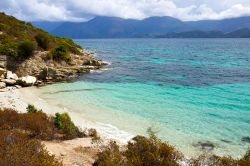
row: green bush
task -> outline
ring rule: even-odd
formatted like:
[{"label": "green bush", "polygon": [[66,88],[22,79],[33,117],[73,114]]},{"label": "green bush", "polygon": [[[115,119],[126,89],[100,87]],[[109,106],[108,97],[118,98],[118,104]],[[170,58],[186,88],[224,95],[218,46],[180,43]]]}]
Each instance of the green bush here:
[{"label": "green bush", "polygon": [[0,45],[0,54],[8,56],[17,57],[18,56],[17,47],[15,44],[3,44],[5,45]]},{"label": "green bush", "polygon": [[45,50],[47,50],[49,47],[49,38],[47,37],[48,36],[42,33],[39,33],[39,34],[35,36],[35,38],[37,42],[38,46]]},{"label": "green bush", "polygon": [[33,113],[42,112],[42,110],[38,110],[37,107],[36,109],[34,105],[31,105],[29,104],[26,109],[27,112],[29,113]]},{"label": "green bush", "polygon": [[54,59],[52,60],[62,61],[60,60],[68,62],[71,61],[71,57],[68,52],[66,47],[62,45],[52,50],[50,54],[52,55],[50,56]]},{"label": "green bush", "polygon": [[22,57],[23,58],[27,58],[31,56],[34,52],[36,48],[36,44],[34,42],[30,41],[22,41],[24,42],[20,42],[18,45],[18,56]]},{"label": "green bush", "polygon": [[56,112],[54,119],[54,123],[57,128],[63,132],[65,139],[72,139],[78,137],[83,137],[84,135],[85,134],[79,131],[79,130],[72,121],[70,117],[67,113],[61,113],[63,114],[57,113]]}]

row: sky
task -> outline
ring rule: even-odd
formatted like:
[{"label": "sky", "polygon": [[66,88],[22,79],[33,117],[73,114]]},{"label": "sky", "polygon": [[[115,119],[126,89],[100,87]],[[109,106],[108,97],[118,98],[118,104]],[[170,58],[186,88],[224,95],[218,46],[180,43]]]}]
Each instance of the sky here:
[{"label": "sky", "polygon": [[209,19],[220,19],[244,16],[250,16],[250,0],[0,0],[0,11],[26,21],[77,21],[75,22],[86,21],[96,16],[112,16],[124,18],[142,19],[153,16],[171,16],[186,21],[191,21]]}]

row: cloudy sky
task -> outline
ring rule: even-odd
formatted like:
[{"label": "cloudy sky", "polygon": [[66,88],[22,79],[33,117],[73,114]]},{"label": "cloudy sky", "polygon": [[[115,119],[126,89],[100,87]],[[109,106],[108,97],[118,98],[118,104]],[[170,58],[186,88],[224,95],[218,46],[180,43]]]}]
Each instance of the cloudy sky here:
[{"label": "cloudy sky", "polygon": [[84,21],[94,17],[95,16],[115,16],[125,18],[141,19],[152,16],[170,16],[184,20],[219,19],[249,15],[250,17],[250,0],[0,0],[0,10],[6,13],[14,16],[20,19],[28,21],[38,21],[42,20],[51,21]]}]

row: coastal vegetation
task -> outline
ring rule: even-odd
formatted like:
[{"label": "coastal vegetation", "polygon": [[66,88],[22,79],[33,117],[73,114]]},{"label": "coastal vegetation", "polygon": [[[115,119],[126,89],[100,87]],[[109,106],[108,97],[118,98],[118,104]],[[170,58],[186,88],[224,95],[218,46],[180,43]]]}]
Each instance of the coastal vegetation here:
[{"label": "coastal vegetation", "polygon": [[[17,19],[12,16],[9,16],[4,13],[0,13],[0,59],[4,59],[4,62],[1,62],[0,67],[0,87],[1,89],[11,85],[29,86],[48,83],[68,80],[76,77],[81,73],[89,72],[90,70],[97,69],[105,65],[102,61],[96,59],[93,54],[86,51],[80,46],[74,43],[72,39],[63,38],[52,35],[40,29],[33,26],[29,23]],[[33,76],[32,81],[27,81],[27,77],[24,82],[29,82],[31,83],[25,84],[21,77]],[[14,80],[12,77],[7,77],[7,72],[12,72],[16,75]]]},{"label": "coastal vegetation", "polygon": [[182,153],[178,151],[172,146],[165,142],[163,142],[154,135],[150,132],[149,137],[139,136],[134,137],[125,147],[120,147],[116,142],[112,141],[98,154],[97,159],[93,165],[94,166],[179,166],[183,165],[194,166],[250,166],[250,148],[246,153],[241,159],[234,159],[229,156],[222,157],[214,155],[202,155],[197,158],[193,159],[185,159]]},{"label": "coastal vegetation", "polygon": [[[18,20],[12,16],[8,16],[3,13],[0,13],[0,33],[1,31],[0,38],[0,54],[4,55],[11,56],[17,59],[25,59],[33,55],[34,51],[37,50],[48,51],[50,52],[58,48],[62,48],[66,51],[70,53],[78,54],[82,54],[80,50],[82,48],[76,44],[70,39],[56,37],[40,29],[33,27],[30,23]],[[57,56],[57,59],[64,60],[64,56]]]},{"label": "coastal vegetation", "polygon": [[56,113],[55,116],[49,116],[42,111],[38,109],[32,105],[28,105],[26,113],[19,113],[12,109],[0,109],[0,165],[4,166],[11,165],[30,165],[53,166],[58,166],[63,164],[47,151],[41,141],[51,141],[55,140],[60,141],[90,136],[94,138],[97,137],[97,133],[95,129],[88,129],[92,132],[84,132],[79,130],[72,121],[70,117],[67,113]]},{"label": "coastal vegetation", "polygon": [[[19,113],[12,109],[4,109],[0,110],[0,165],[27,165],[35,165],[37,164],[46,166],[48,165],[53,166],[62,165],[61,162],[47,151],[41,141],[66,140],[87,136],[92,137],[92,142],[98,144],[101,140],[95,129],[90,129],[83,131],[76,127],[67,113],[56,113],[55,116],[49,116],[32,105],[28,105],[26,113]],[[159,139],[151,129],[148,129],[148,137],[142,136],[136,136],[125,145],[120,145],[114,141],[110,141],[107,145],[101,146],[101,149],[97,156],[93,166],[175,166],[182,166],[184,161],[186,165],[195,166],[201,166],[205,165],[212,166],[250,166],[250,148],[247,152],[241,159],[234,159],[228,156],[224,157],[214,156],[216,155],[205,156],[201,156],[195,159],[186,159],[182,153],[167,143]]]}]

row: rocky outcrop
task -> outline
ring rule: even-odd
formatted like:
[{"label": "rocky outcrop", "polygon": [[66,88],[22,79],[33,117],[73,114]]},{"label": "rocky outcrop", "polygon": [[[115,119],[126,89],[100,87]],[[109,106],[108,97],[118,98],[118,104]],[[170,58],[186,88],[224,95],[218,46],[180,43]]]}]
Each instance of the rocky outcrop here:
[{"label": "rocky outcrop", "polygon": [[99,69],[106,64],[102,62],[103,61],[97,59],[90,53],[84,53],[83,51],[83,55],[79,55],[71,54],[71,62],[66,63],[65,61],[56,61],[48,60],[46,59],[48,52],[36,52],[36,54],[31,58],[19,64],[15,64],[18,66],[16,70],[16,71],[19,76],[23,76],[30,75],[34,76],[40,81],[46,84],[47,83],[64,81],[69,80],[76,77],[80,74],[83,73],[87,73],[92,70],[96,70]]},{"label": "rocky outcrop", "polygon": [[33,86],[36,82],[37,81],[36,77],[30,76],[27,76],[19,78],[17,82],[19,83],[17,84],[24,86],[24,87]]},{"label": "rocky outcrop", "polygon": [[76,77],[80,74],[89,72],[92,70],[96,70],[107,64],[102,61],[97,59],[90,53],[83,51],[81,55],[70,54],[71,58],[71,62],[47,60],[48,52],[44,51],[37,51],[34,56],[23,61],[17,61],[12,58],[8,58],[8,65],[6,66],[8,70],[4,69],[5,68],[0,68],[0,82],[4,88],[4,84],[7,86],[15,86],[17,85],[26,87],[29,86],[44,84],[63,81],[69,80]]}]

